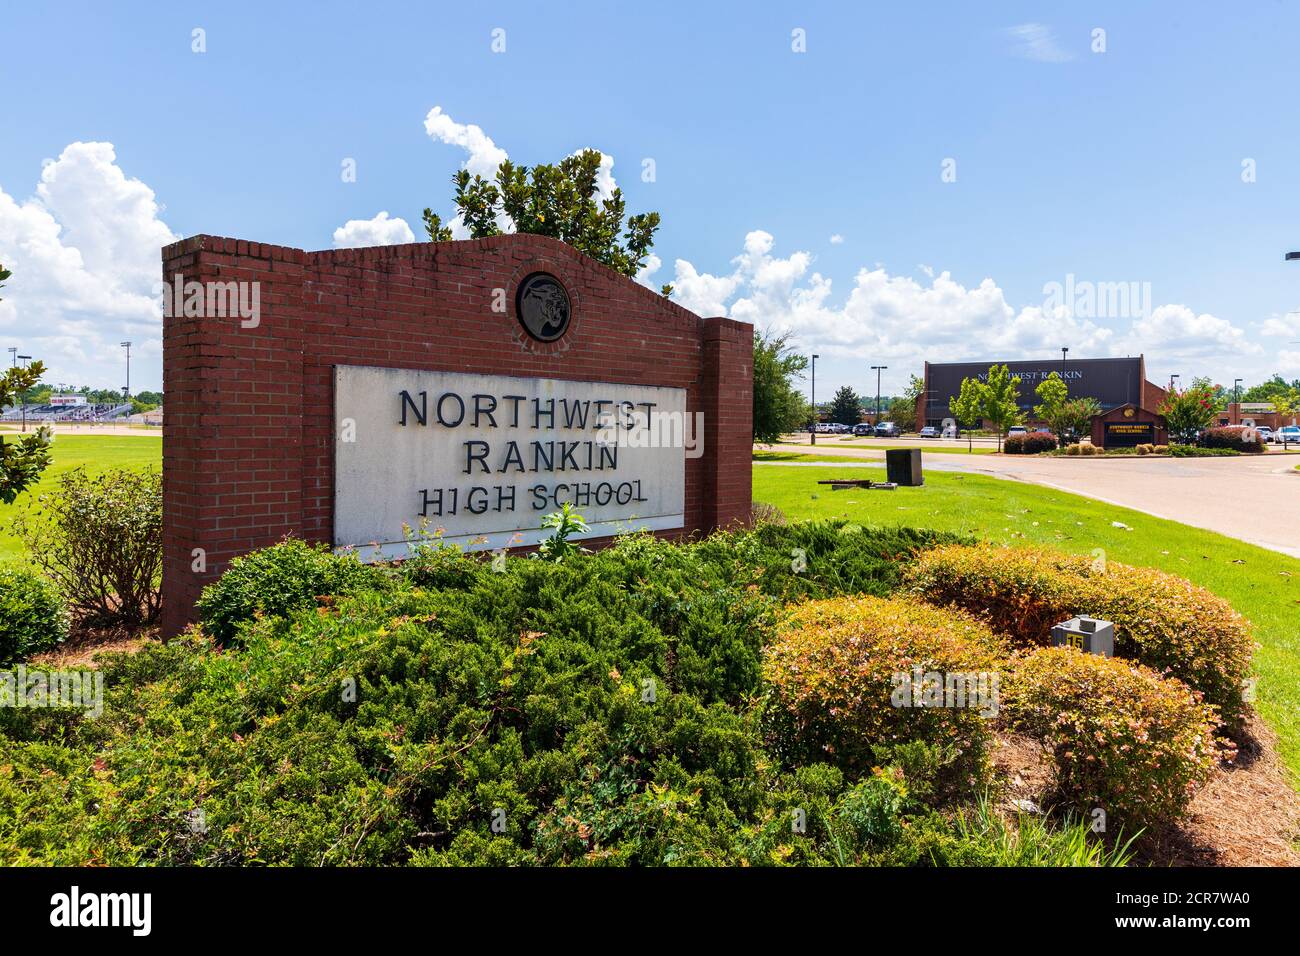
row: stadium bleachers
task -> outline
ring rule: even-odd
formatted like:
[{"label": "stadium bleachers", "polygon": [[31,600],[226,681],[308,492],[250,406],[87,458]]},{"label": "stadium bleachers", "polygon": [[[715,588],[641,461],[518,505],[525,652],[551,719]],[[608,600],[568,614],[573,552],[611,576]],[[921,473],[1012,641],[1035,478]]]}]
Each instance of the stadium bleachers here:
[{"label": "stadium bleachers", "polygon": [[21,421],[25,418],[27,422],[46,423],[79,422],[109,422],[131,415],[132,407],[131,403],[95,403],[75,406],[29,405],[25,410],[20,406],[9,406],[0,411],[0,421]]}]

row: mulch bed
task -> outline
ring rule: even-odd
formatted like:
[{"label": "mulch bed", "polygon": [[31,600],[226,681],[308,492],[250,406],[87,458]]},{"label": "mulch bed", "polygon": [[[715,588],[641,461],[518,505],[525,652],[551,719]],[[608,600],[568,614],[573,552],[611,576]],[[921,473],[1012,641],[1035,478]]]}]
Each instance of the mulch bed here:
[{"label": "mulch bed", "polygon": [[[1135,865],[1219,867],[1230,866],[1300,866],[1300,797],[1275,753],[1276,735],[1261,719],[1252,715],[1233,739],[1237,746],[1236,757],[1220,764],[1209,781],[1196,793],[1184,823],[1160,832],[1146,832],[1134,843]],[[1042,805],[1050,804],[1051,770],[1037,741],[1010,735],[1000,738],[994,761],[1004,782],[1002,805],[1010,815],[1016,812],[1016,800]]]},{"label": "mulch bed", "polygon": [[96,628],[74,625],[69,637],[56,648],[34,656],[28,661],[28,665],[51,669],[94,668],[94,656],[102,653],[122,651],[135,652],[149,640],[158,638],[158,627],[134,631],[121,628]]}]

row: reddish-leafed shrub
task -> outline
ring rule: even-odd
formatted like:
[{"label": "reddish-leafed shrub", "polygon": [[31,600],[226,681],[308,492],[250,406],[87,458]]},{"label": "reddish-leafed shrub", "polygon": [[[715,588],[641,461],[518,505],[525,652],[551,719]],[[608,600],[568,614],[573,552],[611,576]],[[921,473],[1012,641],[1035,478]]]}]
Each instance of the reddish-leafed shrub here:
[{"label": "reddish-leafed shrub", "polygon": [[1209,778],[1218,750],[1214,737],[1216,712],[1181,682],[1131,662],[1084,653],[1069,647],[1054,647],[1018,654],[1005,682],[1004,707],[1009,724],[1041,740],[1052,755],[1056,773],[1055,786],[1060,799],[1088,816],[1098,809],[1127,825],[1145,826],[1173,821],[1183,814],[1197,786]]},{"label": "reddish-leafed shrub", "polygon": [[[766,714],[773,749],[789,762],[831,762],[852,775],[867,772],[874,764],[876,748],[917,741],[952,747],[961,754],[953,769],[972,784],[982,771],[1001,669],[1006,658],[1006,646],[981,623],[968,615],[907,599],[856,597],[806,602],[794,607],[780,624],[773,642],[765,649],[763,671],[769,690]],[[935,691],[934,674],[953,687],[952,697],[937,705],[921,696]],[[971,694],[972,680],[981,692]]]},{"label": "reddish-leafed shrub", "polygon": [[986,617],[993,629],[1010,637],[1019,647],[1048,644],[1051,626],[1080,613],[1115,623],[1115,653],[1177,677],[1218,707],[1225,720],[1235,717],[1243,707],[1243,684],[1249,672],[1253,644],[1248,622],[1221,598],[1177,576],[1150,569],[1045,549],[1011,549],[987,545],[942,547],[922,553],[906,572],[907,584],[926,600],[939,605],[954,605]]}]

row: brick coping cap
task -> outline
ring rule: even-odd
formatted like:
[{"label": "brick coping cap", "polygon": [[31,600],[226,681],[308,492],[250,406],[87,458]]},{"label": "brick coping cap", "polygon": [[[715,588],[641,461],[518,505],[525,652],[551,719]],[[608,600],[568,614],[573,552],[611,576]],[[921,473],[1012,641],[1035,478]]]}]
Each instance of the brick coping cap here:
[{"label": "brick coping cap", "polygon": [[620,280],[637,290],[637,294],[650,297],[658,304],[696,322],[733,322],[738,326],[751,324],[721,316],[706,319],[579,251],[561,240],[534,234],[511,233],[480,239],[452,240],[445,242],[419,242],[391,245],[308,251],[298,248],[202,234],[191,236],[161,248],[161,257],[164,262],[181,256],[205,252],[303,264],[361,264],[403,259],[435,261],[440,253],[490,251],[500,247],[521,246],[542,247],[547,254],[565,257],[582,268],[606,273],[607,279]]}]

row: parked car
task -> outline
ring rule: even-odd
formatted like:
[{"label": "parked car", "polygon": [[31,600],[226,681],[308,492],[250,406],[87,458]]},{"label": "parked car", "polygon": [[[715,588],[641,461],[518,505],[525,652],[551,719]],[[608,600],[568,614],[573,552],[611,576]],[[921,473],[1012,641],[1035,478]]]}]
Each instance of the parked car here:
[{"label": "parked car", "polygon": [[924,426],[919,433],[919,438],[936,438],[940,436],[938,430],[933,426]]},{"label": "parked car", "polygon": [[868,423],[861,423],[853,427],[853,434],[857,436],[869,436],[874,435],[874,426]]},{"label": "parked car", "polygon": [[1279,428],[1275,434],[1274,441],[1285,444],[1295,443],[1300,445],[1300,426],[1291,425]]},{"label": "parked car", "polygon": [[1024,435],[1028,434],[1028,430],[1025,426],[1018,425],[1009,427],[1007,433],[1007,437],[1014,435]]},{"label": "parked car", "polygon": [[878,437],[899,437],[901,434],[901,430],[897,424],[892,422],[882,422],[875,427],[875,435]]},{"label": "parked car", "polygon": [[1274,433],[1271,426],[1263,425],[1255,427],[1261,443],[1266,443],[1274,441]]}]

